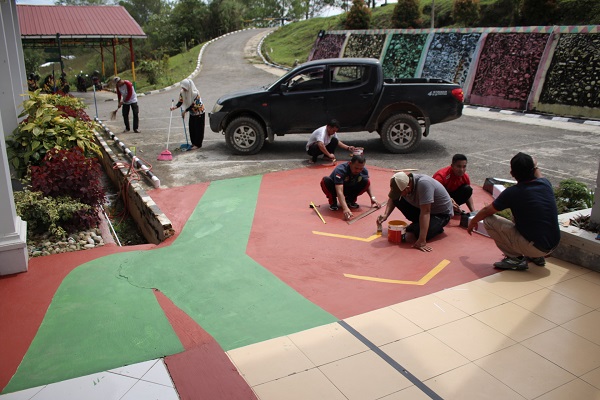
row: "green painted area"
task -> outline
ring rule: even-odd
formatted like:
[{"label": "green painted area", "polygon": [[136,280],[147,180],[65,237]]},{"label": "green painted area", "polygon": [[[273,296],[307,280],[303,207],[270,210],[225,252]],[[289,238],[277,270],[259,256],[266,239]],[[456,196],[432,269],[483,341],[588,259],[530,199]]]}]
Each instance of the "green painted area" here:
[{"label": "green painted area", "polygon": [[59,288],[36,336],[17,372],[3,392],[11,392],[181,352],[183,348],[152,293],[152,288],[157,288],[189,315],[226,350],[239,347],[336,321],[333,316],[307,300],[245,254],[262,177],[256,176],[214,182],[210,185],[178,238],[171,246],[149,251],[116,254],[89,262],[72,271]]}]

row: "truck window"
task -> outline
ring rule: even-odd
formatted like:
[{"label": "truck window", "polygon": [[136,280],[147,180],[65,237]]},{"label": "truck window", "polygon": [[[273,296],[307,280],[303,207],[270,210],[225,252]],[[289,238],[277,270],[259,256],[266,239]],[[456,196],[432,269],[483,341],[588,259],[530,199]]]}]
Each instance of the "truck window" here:
[{"label": "truck window", "polygon": [[368,72],[368,67],[364,66],[354,65],[346,65],[344,66],[337,66],[332,69],[331,78],[331,84],[333,88],[340,87],[347,87],[356,86],[367,80],[369,75]]},{"label": "truck window", "polygon": [[325,66],[318,66],[305,70],[304,70],[295,75],[291,77],[283,84],[287,86],[288,91],[301,91],[320,90],[324,88],[324,76]]}]

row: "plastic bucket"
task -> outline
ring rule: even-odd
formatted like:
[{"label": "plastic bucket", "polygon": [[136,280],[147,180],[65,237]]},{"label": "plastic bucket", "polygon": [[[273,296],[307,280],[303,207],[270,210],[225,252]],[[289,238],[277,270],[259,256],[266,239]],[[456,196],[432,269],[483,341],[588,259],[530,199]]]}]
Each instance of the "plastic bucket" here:
[{"label": "plastic bucket", "polygon": [[401,243],[406,232],[407,222],[398,220],[388,221],[388,241],[392,243]]}]

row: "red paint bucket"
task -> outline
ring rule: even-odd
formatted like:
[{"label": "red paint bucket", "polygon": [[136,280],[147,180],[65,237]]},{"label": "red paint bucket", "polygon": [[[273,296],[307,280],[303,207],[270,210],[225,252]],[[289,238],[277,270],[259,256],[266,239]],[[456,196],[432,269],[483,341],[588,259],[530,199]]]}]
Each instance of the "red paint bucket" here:
[{"label": "red paint bucket", "polygon": [[392,243],[402,243],[403,239],[406,232],[407,222],[398,220],[388,221],[388,241]]}]

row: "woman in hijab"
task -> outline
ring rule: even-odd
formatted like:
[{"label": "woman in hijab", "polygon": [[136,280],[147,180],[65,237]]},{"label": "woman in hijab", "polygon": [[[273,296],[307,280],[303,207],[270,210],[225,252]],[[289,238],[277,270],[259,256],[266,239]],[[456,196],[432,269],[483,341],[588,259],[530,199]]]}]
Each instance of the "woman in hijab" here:
[{"label": "woman in hijab", "polygon": [[205,121],[205,108],[199,93],[193,81],[189,79],[185,79],[180,83],[181,87],[179,100],[177,104],[169,109],[173,110],[182,106],[183,106],[182,118],[185,118],[185,113],[189,111],[189,125],[190,139],[193,145],[191,151],[202,147],[204,137]]}]

